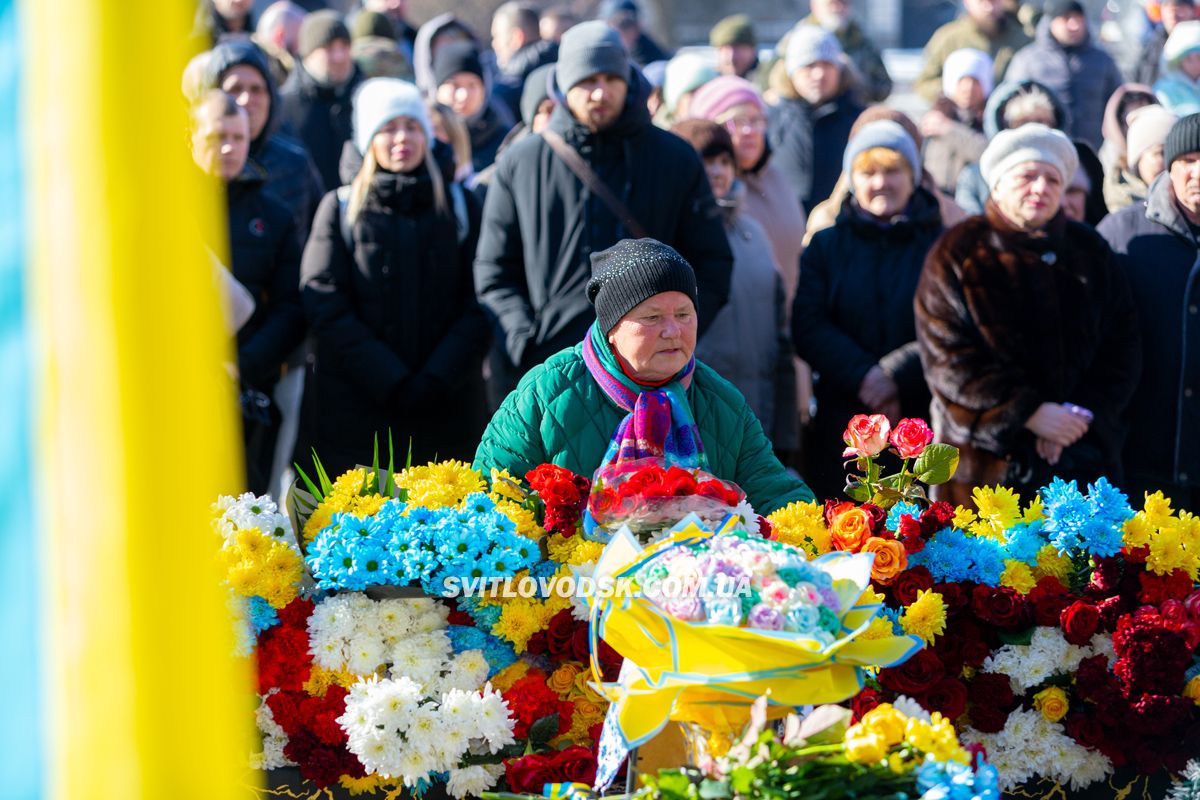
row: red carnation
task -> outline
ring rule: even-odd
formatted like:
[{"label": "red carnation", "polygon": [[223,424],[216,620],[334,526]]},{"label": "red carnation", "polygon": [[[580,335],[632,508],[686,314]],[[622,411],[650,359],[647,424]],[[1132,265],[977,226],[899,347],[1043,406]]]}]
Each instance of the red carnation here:
[{"label": "red carnation", "polygon": [[515,719],[513,735],[518,740],[527,739],[529,732],[529,727],[539,720],[548,717],[557,717],[560,726],[554,735],[560,735],[569,729],[574,708],[571,702],[561,700],[557,694],[546,685],[547,676],[539,670],[531,670],[525,677],[515,683],[503,696]]},{"label": "red carnation", "polygon": [[1084,646],[1088,644],[1099,628],[1101,621],[1100,613],[1095,606],[1085,601],[1078,600],[1062,610],[1059,620],[1065,638],[1069,643],[1079,646]]},{"label": "red carnation", "polygon": [[1141,588],[1137,598],[1142,602],[1154,605],[1160,605],[1168,600],[1184,600],[1193,590],[1193,583],[1185,570],[1177,569],[1166,575],[1157,575],[1153,573],[1143,571],[1138,576]]},{"label": "red carnation", "polygon": [[945,668],[938,656],[928,649],[921,649],[900,666],[880,670],[878,679],[881,686],[890,691],[915,697],[929,691],[945,674]]},{"label": "red carnation", "polygon": [[956,514],[954,506],[944,501],[934,503],[922,513],[919,521],[926,539],[930,538],[934,534],[950,526]]},{"label": "red carnation", "polygon": [[1114,667],[1114,674],[1120,679],[1125,695],[1130,698],[1144,693],[1171,695],[1179,695],[1183,689],[1185,672],[1191,660],[1191,654],[1182,635],[1170,630],[1157,614],[1136,613],[1119,619],[1113,639],[1114,649],[1119,657]]},{"label": "red carnation", "polygon": [[943,716],[952,721],[964,714],[967,708],[968,694],[966,686],[960,681],[951,677],[942,677],[933,687],[918,698],[922,705],[928,710],[941,712]]},{"label": "red carnation", "polygon": [[924,549],[925,541],[921,525],[910,515],[904,514],[900,516],[896,538],[902,541],[909,555],[917,553]]},{"label": "red carnation", "polygon": [[280,691],[272,694],[266,698],[266,703],[271,712],[273,720],[290,736],[301,729],[304,721],[300,710],[302,702],[308,696],[305,692]]},{"label": "red carnation", "polygon": [[309,639],[306,629],[277,624],[259,635],[257,650],[259,693],[266,694],[272,687],[291,691],[301,691],[304,683],[309,679],[312,664],[309,652]]},{"label": "red carnation", "polygon": [[319,788],[324,788],[337,782],[340,777],[345,775],[355,778],[366,777],[365,769],[359,760],[344,746],[332,747],[324,744],[310,731],[304,730],[291,737],[284,747],[284,754],[292,761],[298,764],[302,777],[313,782]]},{"label": "red carnation", "polygon": [[923,566],[917,566],[908,569],[898,575],[891,587],[891,591],[897,602],[902,606],[907,606],[916,601],[919,592],[930,590],[933,585],[933,579],[928,569]]},{"label": "red carnation", "polygon": [[971,601],[973,610],[980,619],[1004,629],[1014,629],[1024,624],[1027,613],[1026,605],[1021,595],[1014,590],[1007,587],[992,587],[979,585],[974,588]]},{"label": "red carnation", "polygon": [[315,605],[312,600],[297,597],[278,612],[281,624],[287,626],[295,628],[306,629],[308,620],[314,611]]}]

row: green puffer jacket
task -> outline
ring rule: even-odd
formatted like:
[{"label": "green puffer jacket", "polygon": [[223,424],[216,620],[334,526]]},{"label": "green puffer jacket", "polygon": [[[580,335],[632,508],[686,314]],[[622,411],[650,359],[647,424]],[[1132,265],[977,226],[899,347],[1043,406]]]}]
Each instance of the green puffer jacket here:
[{"label": "green puffer jacket", "polygon": [[[529,372],[503,403],[487,426],[473,464],[486,475],[492,468],[505,469],[518,479],[542,463],[553,463],[590,478],[601,463],[613,434],[627,413],[609,399],[589,373],[582,356],[582,344],[559,352]],[[813,501],[814,495],[804,482],[784,471],[752,410],[737,389],[706,365],[698,362],[687,394],[713,474],[740,486],[757,512],[766,515],[794,501]]]}]

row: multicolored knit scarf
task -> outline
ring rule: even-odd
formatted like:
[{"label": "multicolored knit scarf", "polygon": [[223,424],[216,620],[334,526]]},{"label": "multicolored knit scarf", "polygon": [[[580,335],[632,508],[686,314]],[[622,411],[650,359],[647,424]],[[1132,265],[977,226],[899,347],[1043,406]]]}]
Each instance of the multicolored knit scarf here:
[{"label": "multicolored knit scarf", "polygon": [[693,469],[708,469],[708,461],[682,382],[695,371],[695,356],[670,382],[660,388],[648,388],[635,382],[624,373],[604,335],[594,323],[583,343],[583,357],[590,373],[608,397],[629,413],[616,428],[605,456],[597,472],[614,463],[652,457],[664,459],[667,464]]}]

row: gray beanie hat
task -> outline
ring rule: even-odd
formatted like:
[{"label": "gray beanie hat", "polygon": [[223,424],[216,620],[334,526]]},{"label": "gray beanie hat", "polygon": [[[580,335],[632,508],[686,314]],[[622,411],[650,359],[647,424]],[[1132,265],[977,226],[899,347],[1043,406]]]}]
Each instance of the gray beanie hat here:
[{"label": "gray beanie hat", "polygon": [[915,184],[919,184],[922,173],[922,166],[919,152],[913,139],[901,125],[891,120],[883,119],[864,125],[850,140],[844,153],[843,162],[843,171],[848,177],[851,173],[854,161],[859,154],[873,148],[885,148],[899,153],[909,163]]},{"label": "gray beanie hat", "polygon": [[654,239],[623,239],[608,249],[591,255],[592,276],[586,287],[587,297],[595,308],[600,329],[607,334],[615,327],[622,317],[642,302],[662,292],[677,291],[687,294],[698,308],[696,279],[693,268],[675,249]]},{"label": "gray beanie hat", "polygon": [[616,75],[628,82],[630,66],[627,53],[617,31],[603,21],[593,20],[576,25],[563,34],[559,49],[559,56],[556,67],[556,81],[559,91],[564,94],[577,84],[593,75],[602,73]]},{"label": "gray beanie hat", "polygon": [[353,123],[354,143],[360,154],[365,155],[375,134],[392,119],[403,116],[417,120],[425,131],[428,147],[433,147],[434,134],[432,124],[425,104],[417,87],[411,83],[399,79],[382,77],[366,80],[355,93],[353,104]]},{"label": "gray beanie hat", "polygon": [[1034,161],[1047,164],[1055,168],[1061,176],[1064,188],[1070,184],[1078,167],[1078,154],[1072,142],[1062,132],[1038,123],[1030,123],[998,133],[989,144],[980,158],[980,170],[990,190],[994,189],[1002,177],[1013,168],[1023,163]]},{"label": "gray beanie hat", "polygon": [[785,55],[785,65],[788,76],[792,75],[799,69],[820,61],[827,61],[838,65],[842,64],[843,49],[834,34],[814,25],[808,24],[800,24],[792,29],[788,37]]}]

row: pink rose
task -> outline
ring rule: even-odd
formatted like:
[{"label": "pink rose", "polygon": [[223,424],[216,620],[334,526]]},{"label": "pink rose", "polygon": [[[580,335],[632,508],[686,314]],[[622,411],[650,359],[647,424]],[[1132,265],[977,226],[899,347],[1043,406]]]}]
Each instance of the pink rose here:
[{"label": "pink rose", "polygon": [[843,438],[847,446],[843,453],[844,458],[855,456],[876,456],[886,448],[891,427],[888,419],[883,415],[866,415],[860,414],[854,416],[849,422]]},{"label": "pink rose", "polygon": [[900,421],[893,430],[890,437],[890,442],[897,450],[902,458],[909,458],[918,457],[933,440],[933,432],[924,420],[912,418],[907,418]]}]

